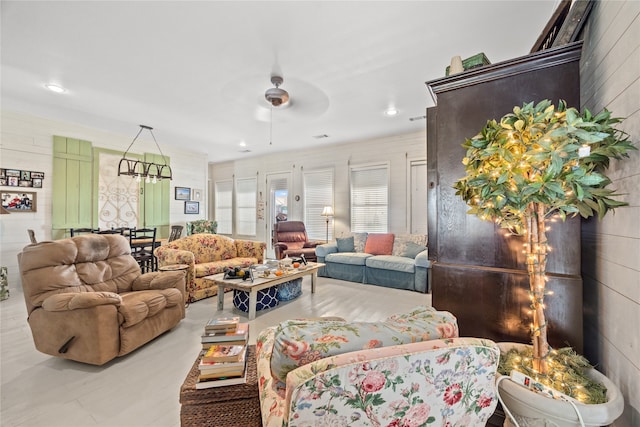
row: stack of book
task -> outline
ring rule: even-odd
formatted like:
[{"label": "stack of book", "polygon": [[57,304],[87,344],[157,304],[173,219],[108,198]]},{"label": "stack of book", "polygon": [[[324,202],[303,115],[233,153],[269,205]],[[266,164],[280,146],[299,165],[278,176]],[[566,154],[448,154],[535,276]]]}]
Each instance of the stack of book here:
[{"label": "stack of book", "polygon": [[202,356],[199,363],[199,375],[196,389],[201,389],[231,385],[242,384],[246,382],[246,358],[249,328],[249,323],[239,323],[239,317],[212,318],[205,326],[202,338]]}]

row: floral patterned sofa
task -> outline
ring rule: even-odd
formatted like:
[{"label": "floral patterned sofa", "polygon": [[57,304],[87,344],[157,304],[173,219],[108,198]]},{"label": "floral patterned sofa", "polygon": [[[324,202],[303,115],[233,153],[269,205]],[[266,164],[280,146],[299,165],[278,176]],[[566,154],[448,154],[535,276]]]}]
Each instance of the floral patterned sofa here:
[{"label": "floral patterned sofa", "polygon": [[262,242],[245,240],[235,240],[225,236],[213,234],[202,233],[190,235],[166,244],[156,249],[154,253],[157,258],[159,267],[175,264],[185,264],[189,266],[187,270],[186,285],[187,301],[191,302],[217,295],[217,287],[210,282],[203,279],[205,276],[222,273],[225,267],[244,267],[263,262],[266,243]]},{"label": "floral patterned sofa", "polygon": [[449,312],[440,312],[428,307],[418,307],[409,313],[392,316],[382,322],[373,323],[326,320],[291,320],[263,330],[257,338],[257,369],[262,420],[265,427],[324,426],[484,426],[497,405],[495,379],[499,358],[499,350],[495,343],[487,339],[459,338],[456,319]]}]

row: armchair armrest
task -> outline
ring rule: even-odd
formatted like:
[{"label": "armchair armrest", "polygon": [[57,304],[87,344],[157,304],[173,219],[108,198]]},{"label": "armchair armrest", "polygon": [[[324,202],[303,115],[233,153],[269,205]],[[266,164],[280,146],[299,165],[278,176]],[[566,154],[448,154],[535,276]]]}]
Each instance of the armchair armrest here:
[{"label": "armchair armrest", "polygon": [[42,307],[45,311],[54,312],[89,308],[102,305],[112,305],[119,306],[122,301],[120,294],[110,292],[84,292],[80,293],[64,293],[52,295],[43,301]]},{"label": "armchair armrest", "polygon": [[262,263],[264,259],[264,253],[266,249],[266,243],[264,242],[248,240],[235,240],[235,242],[238,257],[257,258],[258,263]]},{"label": "armchair armrest", "polygon": [[313,248],[318,247],[316,246],[326,243],[322,241],[309,241],[304,243],[303,248]]},{"label": "armchair armrest", "polygon": [[[340,414],[349,414],[359,409],[372,419],[379,419],[383,413],[396,413],[399,418],[403,417],[406,411],[419,404],[412,400],[412,394],[423,396],[428,406],[422,408],[436,417],[433,425],[443,425],[448,421],[455,420],[455,425],[483,425],[493,412],[497,403],[495,388],[495,378],[500,354],[497,345],[489,340],[474,338],[456,338],[452,339],[435,340],[356,351],[313,361],[290,372],[287,376],[283,420],[295,421],[302,425],[317,418],[315,411],[329,406]],[[444,417],[441,410],[451,409],[444,398],[447,388],[430,380],[437,377],[442,384],[456,384],[463,389],[470,390],[474,397]],[[360,400],[366,409],[353,403],[366,392],[376,393],[381,402],[375,405],[371,399]],[[482,396],[486,404],[480,407],[473,407],[475,400]],[[475,413],[473,420],[467,419],[469,413]],[[392,384],[401,379],[399,384]],[[412,390],[407,391],[408,384]]]}]

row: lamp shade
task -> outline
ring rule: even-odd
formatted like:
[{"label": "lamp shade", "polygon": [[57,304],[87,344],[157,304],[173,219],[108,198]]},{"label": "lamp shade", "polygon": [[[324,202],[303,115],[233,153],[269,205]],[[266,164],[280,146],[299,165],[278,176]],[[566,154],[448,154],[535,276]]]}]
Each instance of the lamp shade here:
[{"label": "lamp shade", "polygon": [[330,216],[334,216],[333,208],[330,206],[325,206],[322,211],[321,216],[330,217]]}]

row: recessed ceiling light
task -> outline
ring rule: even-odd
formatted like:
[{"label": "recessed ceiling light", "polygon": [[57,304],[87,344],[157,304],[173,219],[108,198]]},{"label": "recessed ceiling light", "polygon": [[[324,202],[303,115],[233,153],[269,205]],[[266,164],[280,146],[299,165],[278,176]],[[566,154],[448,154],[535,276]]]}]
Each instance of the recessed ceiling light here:
[{"label": "recessed ceiling light", "polygon": [[246,147],[246,143],[245,141],[241,141],[239,144],[240,147]]},{"label": "recessed ceiling light", "polygon": [[50,90],[56,93],[62,93],[66,92],[66,89],[61,86],[54,84],[46,84],[45,87]]},{"label": "recessed ceiling light", "polygon": [[394,116],[398,114],[399,113],[397,109],[393,108],[390,108],[385,111],[385,115],[390,116]]}]

